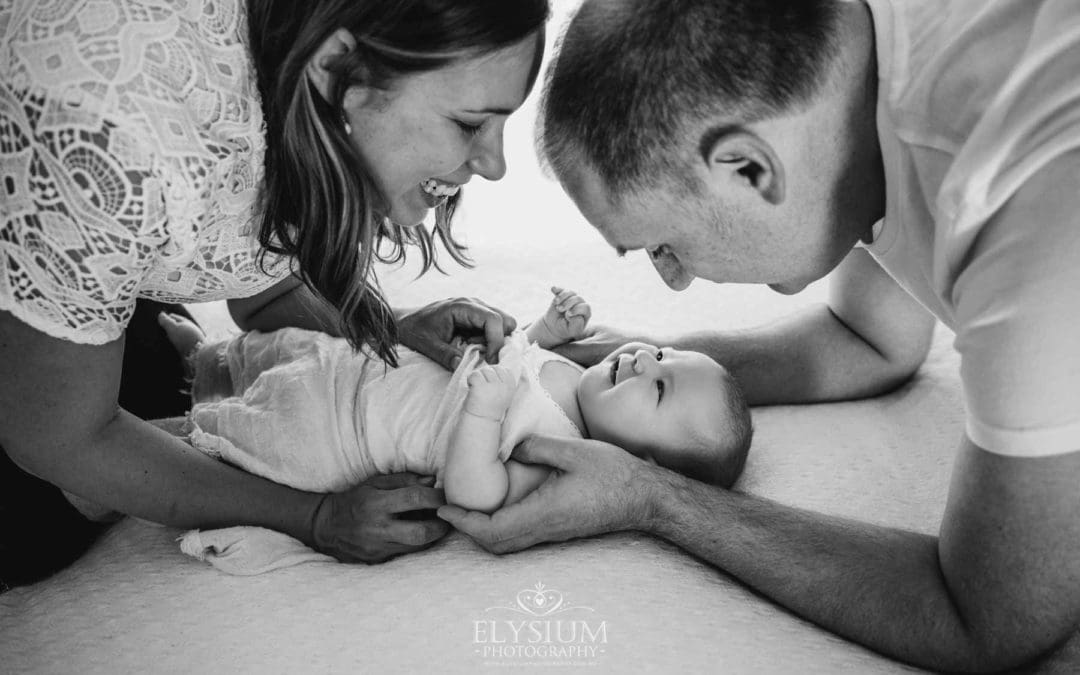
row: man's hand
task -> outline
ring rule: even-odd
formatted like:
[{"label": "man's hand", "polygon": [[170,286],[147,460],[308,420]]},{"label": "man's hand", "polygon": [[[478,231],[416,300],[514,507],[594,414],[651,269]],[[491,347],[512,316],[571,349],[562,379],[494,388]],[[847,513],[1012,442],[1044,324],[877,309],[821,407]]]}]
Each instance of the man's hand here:
[{"label": "man's hand", "polygon": [[468,391],[464,406],[467,413],[495,421],[501,421],[510,405],[517,387],[517,380],[506,367],[497,365],[493,366],[483,365],[471,373],[467,379]]},{"label": "man's hand", "polygon": [[535,342],[542,348],[548,349],[586,336],[586,327],[591,316],[591,307],[583,298],[573,291],[554,286],[550,288],[554,296],[545,314],[527,329],[530,341]]},{"label": "man's hand", "polygon": [[490,552],[503,553],[521,550],[542,542],[560,541],[616,531],[647,528],[652,509],[650,504],[659,469],[612,445],[595,440],[533,436],[516,448],[511,458],[524,463],[549,465],[555,469],[546,481],[522,500],[489,515],[452,506],[440,507],[438,516],[474,539]]},{"label": "man's hand", "polygon": [[423,517],[423,512],[433,510],[445,504],[443,490],[429,487],[433,479],[409,473],[376,476],[344,492],[326,495],[315,512],[312,530],[315,548],[344,562],[378,563],[406,553],[417,551],[427,547],[447,534],[449,527],[445,522],[431,516]]},{"label": "man's hand", "polygon": [[505,337],[516,328],[516,320],[511,316],[476,299],[457,298],[439,301],[398,317],[399,340],[402,345],[421,353],[451,370],[456,367],[469,344],[481,342],[485,345],[486,360],[489,364],[496,362]]}]

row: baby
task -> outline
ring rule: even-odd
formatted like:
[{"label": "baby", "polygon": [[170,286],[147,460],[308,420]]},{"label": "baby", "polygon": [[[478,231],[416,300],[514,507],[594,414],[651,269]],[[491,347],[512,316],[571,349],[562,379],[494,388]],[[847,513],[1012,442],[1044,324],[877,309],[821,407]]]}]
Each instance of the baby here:
[{"label": "baby", "polygon": [[735,381],[724,368],[703,354],[631,342],[586,370],[548,349],[584,336],[591,311],[587,303],[574,292],[553,287],[554,298],[543,317],[508,338],[496,366],[482,364],[482,347],[470,346],[453,374],[417,353],[401,348],[398,368],[387,368],[379,361],[353,351],[344,340],[298,329],[243,334],[217,343],[205,343],[198,327],[181,317],[162,315],[160,324],[193,367],[192,443],[201,450],[269,479],[311,491],[341,491],[374,475],[404,471],[436,476],[450,504],[488,512],[521,499],[545,480],[551,469],[508,459],[515,445],[534,433],[592,438],[607,441],[645,459],[709,483],[730,487],[742,470],[752,434],[748,408]]}]

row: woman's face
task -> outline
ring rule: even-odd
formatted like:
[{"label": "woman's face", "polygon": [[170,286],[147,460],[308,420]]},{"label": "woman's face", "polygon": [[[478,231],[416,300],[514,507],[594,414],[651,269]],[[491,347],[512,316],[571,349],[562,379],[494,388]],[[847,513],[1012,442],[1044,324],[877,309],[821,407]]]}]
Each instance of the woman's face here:
[{"label": "woman's face", "polygon": [[428,211],[476,175],[492,181],[502,178],[506,170],[503,152],[503,129],[508,116],[522,104],[528,93],[529,75],[542,43],[535,33],[515,45],[482,56],[461,60],[441,69],[402,77],[387,91],[357,86],[347,91],[343,107],[352,131],[351,137],[390,206],[389,216],[395,224],[409,227],[423,223]]}]

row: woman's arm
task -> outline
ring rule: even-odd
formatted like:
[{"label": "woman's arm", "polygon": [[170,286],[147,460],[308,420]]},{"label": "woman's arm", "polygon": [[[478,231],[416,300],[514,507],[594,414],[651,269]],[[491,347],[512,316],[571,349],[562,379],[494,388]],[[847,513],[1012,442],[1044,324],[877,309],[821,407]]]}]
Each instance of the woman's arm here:
[{"label": "woman's arm", "polygon": [[245,331],[256,330],[267,332],[287,327],[303,328],[340,336],[337,318],[337,310],[316,295],[296,275],[289,275],[285,279],[259,294],[246,298],[231,299],[227,301],[230,314],[239,328]]},{"label": "woman's arm", "polygon": [[435,508],[443,503],[441,492],[421,484],[419,477],[401,474],[391,483],[367,482],[340,494],[322,495],[295,490],[246,473],[209,458],[167,432],[124,411],[117,406],[124,339],[96,347],[55,339],[26,325],[7,312],[0,312],[0,445],[20,468],[65,490],[122,513],[173,526],[208,528],[239,525],[256,525],[278,530],[343,560],[378,561],[424,547],[448,532],[448,525],[436,519],[418,523],[397,518],[404,511]]},{"label": "woman's arm", "polygon": [[311,545],[312,527],[321,496],[293,490],[247,474],[211,459],[172,435],[120,409],[116,403],[124,345],[123,339],[99,346],[79,344],[50,337],[26,325],[8,313],[0,311],[0,381],[5,383],[0,393],[0,444],[17,466],[65,490],[124,513],[177,527],[208,527],[243,524],[259,525],[282,531]]}]

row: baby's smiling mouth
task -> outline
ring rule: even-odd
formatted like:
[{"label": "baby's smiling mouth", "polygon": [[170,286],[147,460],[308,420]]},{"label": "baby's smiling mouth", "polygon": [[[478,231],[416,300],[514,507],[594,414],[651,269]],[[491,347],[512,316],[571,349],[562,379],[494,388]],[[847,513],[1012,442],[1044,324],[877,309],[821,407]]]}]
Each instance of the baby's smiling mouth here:
[{"label": "baby's smiling mouth", "polygon": [[616,384],[617,373],[619,368],[619,361],[620,361],[617,357],[613,362],[610,371],[610,379],[613,386]]}]

